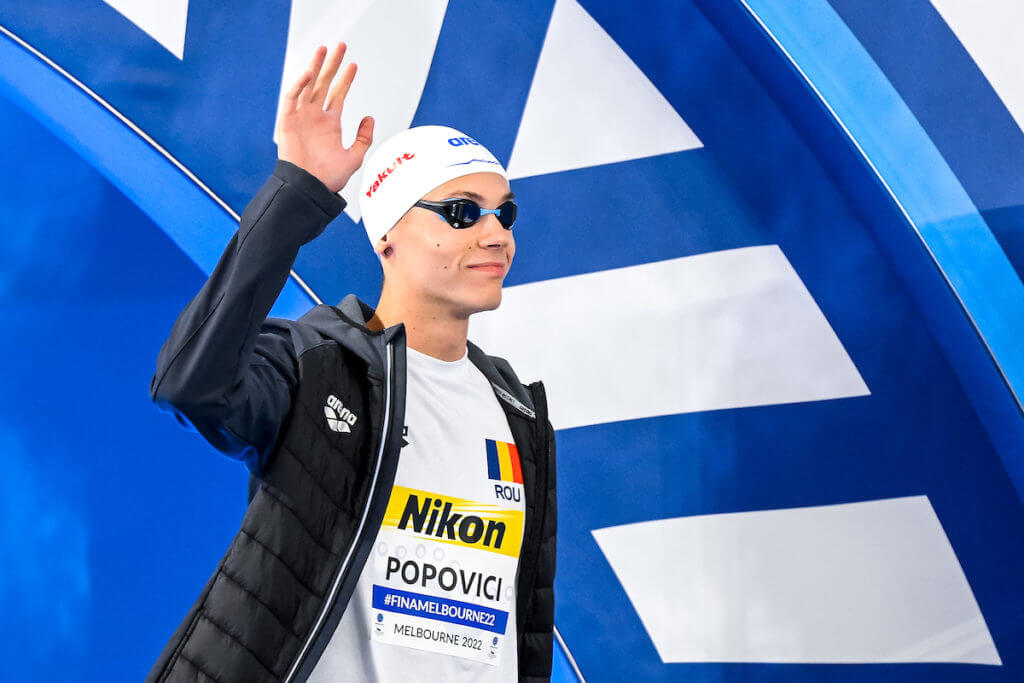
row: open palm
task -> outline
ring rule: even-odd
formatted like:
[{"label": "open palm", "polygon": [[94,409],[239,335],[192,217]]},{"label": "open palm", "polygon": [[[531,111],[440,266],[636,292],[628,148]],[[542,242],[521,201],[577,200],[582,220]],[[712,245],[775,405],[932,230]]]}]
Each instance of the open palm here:
[{"label": "open palm", "polygon": [[339,42],[326,62],[327,48],[319,45],[309,67],[287,92],[277,126],[278,152],[279,158],[297,165],[318,178],[333,192],[340,191],[362,163],[366,152],[372,141],[374,119],[367,115],[361,120],[355,141],[348,149],[343,148],[340,118],[345,98],[355,76],[356,63],[348,63],[338,83],[330,88],[347,46],[344,42]]}]

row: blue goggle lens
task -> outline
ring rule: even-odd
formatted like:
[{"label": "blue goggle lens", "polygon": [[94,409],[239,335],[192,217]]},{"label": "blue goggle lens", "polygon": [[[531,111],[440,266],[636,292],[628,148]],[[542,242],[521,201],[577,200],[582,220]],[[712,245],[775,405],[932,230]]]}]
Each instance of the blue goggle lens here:
[{"label": "blue goggle lens", "polygon": [[[449,216],[453,221],[458,222],[460,228],[472,226],[482,215],[481,207],[471,200],[460,200],[453,200],[449,205]],[[511,200],[507,200],[498,207],[496,216],[503,227],[510,229],[516,220],[516,204]]]}]

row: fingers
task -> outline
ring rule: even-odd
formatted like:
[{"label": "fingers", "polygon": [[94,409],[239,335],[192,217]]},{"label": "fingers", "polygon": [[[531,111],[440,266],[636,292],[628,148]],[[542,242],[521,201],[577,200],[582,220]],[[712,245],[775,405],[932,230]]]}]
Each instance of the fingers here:
[{"label": "fingers", "polygon": [[346,66],[341,78],[331,91],[327,99],[325,109],[334,112],[340,113],[343,108],[344,100],[350,88],[357,70],[357,65],[353,62]]},{"label": "fingers", "polygon": [[364,116],[358,129],[355,141],[350,147],[349,151],[357,154],[361,164],[368,147],[372,144],[372,140],[374,124],[374,119],[370,116]]},{"label": "fingers", "polygon": [[285,101],[288,110],[294,109],[300,94],[305,86],[312,80],[312,71],[306,70],[293,85],[289,91],[285,94]]},{"label": "fingers", "polygon": [[[328,60],[326,46],[320,45],[315,52],[309,67],[292,86],[286,94],[285,99],[288,110],[294,111],[300,103],[318,104],[330,111],[340,114],[346,96],[354,79],[357,68],[356,63],[350,63],[343,72],[341,78],[327,94],[328,89],[335,77],[347,48],[346,42],[339,42]],[[323,106],[326,93],[326,107]]]},{"label": "fingers", "polygon": [[319,71],[323,61],[326,50],[325,46],[319,46],[315,52],[309,68],[305,71],[302,74],[285,95],[285,111],[295,111],[300,98],[305,101],[309,101],[309,95],[303,95],[304,90],[309,83],[314,81]]},{"label": "fingers", "polygon": [[326,63],[326,66],[315,82],[312,92],[312,96],[310,102],[315,102],[323,106],[325,96],[337,72],[347,47],[344,42],[339,42],[334,49]]},{"label": "fingers", "polygon": [[[316,83],[318,78],[326,56],[327,50],[325,46],[319,46],[315,52],[310,66],[311,78],[312,83]],[[309,88],[304,94],[303,100],[310,103],[313,99],[313,92],[314,88]]]}]

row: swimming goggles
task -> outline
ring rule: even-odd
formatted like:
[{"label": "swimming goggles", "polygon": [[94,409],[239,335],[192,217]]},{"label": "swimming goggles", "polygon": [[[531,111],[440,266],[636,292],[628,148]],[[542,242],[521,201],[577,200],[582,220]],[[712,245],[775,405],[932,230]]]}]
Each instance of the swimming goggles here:
[{"label": "swimming goggles", "polygon": [[511,230],[516,218],[517,206],[512,200],[507,200],[495,209],[483,209],[475,202],[469,199],[461,198],[455,198],[442,201],[435,201],[419,200],[413,205],[430,210],[438,214],[454,228],[461,229],[470,227],[487,214],[495,214],[503,227]]}]

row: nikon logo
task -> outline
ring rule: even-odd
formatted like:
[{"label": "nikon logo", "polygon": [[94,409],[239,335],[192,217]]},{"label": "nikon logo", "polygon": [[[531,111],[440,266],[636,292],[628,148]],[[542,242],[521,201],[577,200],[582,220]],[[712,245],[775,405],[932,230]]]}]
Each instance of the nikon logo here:
[{"label": "nikon logo", "polygon": [[505,534],[506,523],[487,520],[475,515],[464,515],[453,511],[453,504],[438,498],[425,497],[421,503],[418,496],[410,494],[398,525],[398,529],[406,529],[411,522],[413,531],[450,540],[458,540],[468,545],[480,543],[486,547],[500,548]]},{"label": "nikon logo", "polygon": [[519,554],[523,529],[523,514],[521,510],[505,508],[494,505],[444,496],[394,485],[382,526],[412,533],[442,542],[494,552],[515,557]]}]

